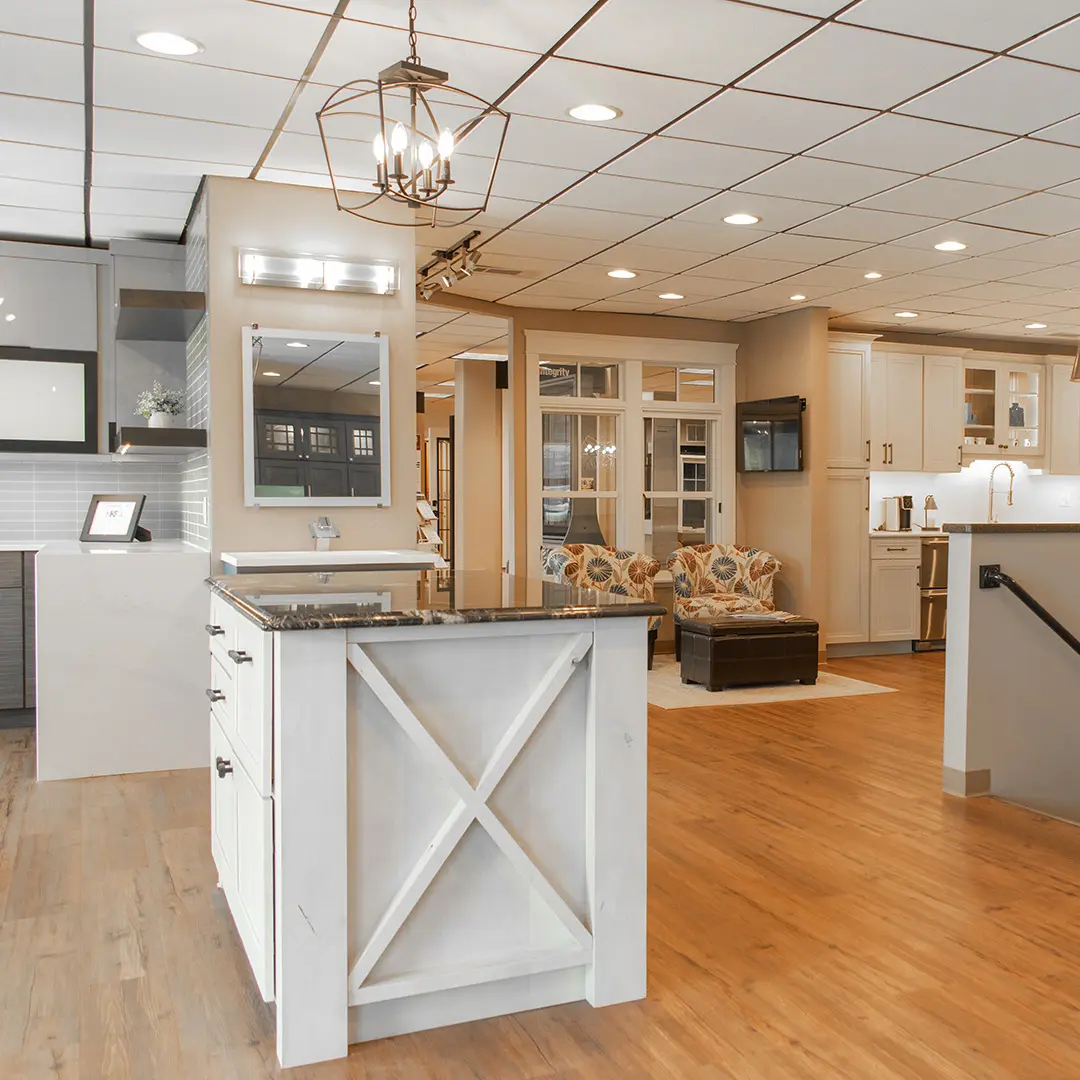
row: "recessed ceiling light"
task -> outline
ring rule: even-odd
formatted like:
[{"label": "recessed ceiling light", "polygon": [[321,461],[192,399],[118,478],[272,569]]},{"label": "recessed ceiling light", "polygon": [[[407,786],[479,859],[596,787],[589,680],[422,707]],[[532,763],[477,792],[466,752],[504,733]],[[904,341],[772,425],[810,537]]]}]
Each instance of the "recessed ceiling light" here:
[{"label": "recessed ceiling light", "polygon": [[189,56],[203,51],[203,46],[194,40],[168,32],[147,32],[137,36],[136,41],[140,46],[149,51],[170,56]]},{"label": "recessed ceiling light", "polygon": [[615,269],[607,272],[607,276],[618,279],[633,279],[638,275],[634,272],[627,269]]},{"label": "recessed ceiling light", "polygon": [[268,378],[280,378],[281,376],[279,372],[273,371],[266,371],[262,374]]},{"label": "recessed ceiling light", "polygon": [[303,342],[294,341],[292,342],[287,342],[285,347],[296,348],[308,348],[307,344]]},{"label": "recessed ceiling light", "polygon": [[369,385],[374,386],[380,386],[382,381],[378,380],[369,380]]},{"label": "recessed ceiling light", "polygon": [[944,252],[958,252],[966,249],[967,245],[959,241],[949,240],[934,245],[935,249]]},{"label": "recessed ceiling light", "polygon": [[0,297],[0,305],[2,305],[4,301],[4,297]]},{"label": "recessed ceiling light", "polygon": [[608,105],[592,103],[588,103],[569,108],[568,113],[572,118],[583,121],[595,123],[609,121],[622,115],[621,110]]},{"label": "recessed ceiling light", "polygon": [[788,298],[792,301],[802,301],[806,300],[806,296],[802,294],[794,294]]},{"label": "recessed ceiling light", "polygon": [[759,223],[761,219],[753,214],[745,213],[734,213],[723,218],[724,222],[733,225],[750,225]]},{"label": "recessed ceiling light", "polygon": [[16,320],[16,314],[10,313],[5,316],[5,321],[10,322]]},{"label": "recessed ceiling light", "polygon": [[663,300],[679,300],[684,299],[684,295],[673,292],[668,292],[666,293],[659,294],[659,298]]},{"label": "recessed ceiling light", "polygon": [[879,280],[883,276],[880,272],[872,271],[871,272],[867,272],[864,276],[865,279],[870,280]]},{"label": "recessed ceiling light", "polygon": [[899,311],[894,313],[897,318],[908,319],[917,318],[919,313],[908,311]]},{"label": "recessed ceiling light", "polygon": [[1047,324],[1039,322],[1034,322],[1029,324],[1026,324],[1025,328],[1034,330],[1039,329],[1043,329],[1047,328]]}]

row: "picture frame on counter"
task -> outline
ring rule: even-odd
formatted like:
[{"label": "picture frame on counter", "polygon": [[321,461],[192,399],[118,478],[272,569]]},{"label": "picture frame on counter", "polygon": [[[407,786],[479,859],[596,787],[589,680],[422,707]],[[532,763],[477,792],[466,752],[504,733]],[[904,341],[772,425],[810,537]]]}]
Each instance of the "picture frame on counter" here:
[{"label": "picture frame on counter", "polygon": [[146,494],[95,494],[90,501],[80,537],[80,542],[129,543],[137,539],[149,539],[149,534],[139,528],[139,522],[146,500]]}]

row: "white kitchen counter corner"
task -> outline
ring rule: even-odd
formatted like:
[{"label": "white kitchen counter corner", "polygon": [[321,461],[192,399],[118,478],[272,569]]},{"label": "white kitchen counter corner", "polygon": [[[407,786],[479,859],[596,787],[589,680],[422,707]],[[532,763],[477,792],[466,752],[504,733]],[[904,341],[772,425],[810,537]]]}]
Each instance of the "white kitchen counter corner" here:
[{"label": "white kitchen counter corner", "polygon": [[306,571],[337,572],[355,570],[405,570],[444,569],[448,564],[436,553],[414,549],[366,549],[354,550],[334,549],[322,551],[309,549],[296,551],[222,552],[220,557],[226,574],[275,573],[302,572]]},{"label": "white kitchen counter corner", "polygon": [[204,681],[200,673],[205,652],[205,580],[209,571],[209,553],[180,541],[122,544],[87,544],[67,541],[45,543],[36,558],[37,730],[38,780],[47,780],[207,766],[210,746],[205,721]]}]

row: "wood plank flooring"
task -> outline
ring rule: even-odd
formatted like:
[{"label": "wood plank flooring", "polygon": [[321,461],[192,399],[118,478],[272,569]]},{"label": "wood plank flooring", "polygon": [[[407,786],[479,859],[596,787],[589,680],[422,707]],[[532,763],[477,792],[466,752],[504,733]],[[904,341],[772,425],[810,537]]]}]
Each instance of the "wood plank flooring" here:
[{"label": "wood plank flooring", "polygon": [[0,1080],[253,1080],[287,1075],[302,1080],[915,1080],[1072,1080],[1080,1076],[1080,829],[990,800],[952,801],[940,793],[943,666],[941,654],[841,661],[832,671],[900,689],[896,694],[744,707],[651,712],[650,997],[644,1002],[597,1011],[583,1003],[354,1047],[347,1061],[281,1073],[274,1062],[273,1011],[260,1002],[216,882],[209,850],[208,777],[198,771],[33,785],[33,733],[0,730]]}]

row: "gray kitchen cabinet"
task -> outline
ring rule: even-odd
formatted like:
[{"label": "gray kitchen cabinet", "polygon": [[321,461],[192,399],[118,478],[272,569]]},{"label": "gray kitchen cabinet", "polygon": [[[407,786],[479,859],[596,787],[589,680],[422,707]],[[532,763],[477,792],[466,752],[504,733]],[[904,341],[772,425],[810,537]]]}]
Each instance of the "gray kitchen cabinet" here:
[{"label": "gray kitchen cabinet", "polygon": [[35,704],[34,613],[34,552],[0,552],[0,710],[20,710],[33,708]]}]

